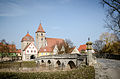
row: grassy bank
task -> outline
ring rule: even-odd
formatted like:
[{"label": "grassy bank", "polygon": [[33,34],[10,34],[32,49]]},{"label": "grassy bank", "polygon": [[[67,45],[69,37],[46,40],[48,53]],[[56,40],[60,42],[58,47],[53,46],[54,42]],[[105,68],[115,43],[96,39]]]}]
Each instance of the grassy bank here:
[{"label": "grassy bank", "polygon": [[49,72],[38,72],[30,73],[16,72],[0,72],[0,79],[94,79],[95,77],[95,72],[94,67],[88,66],[87,67],[83,67],[81,68],[75,69],[68,71],[63,71]]},{"label": "grassy bank", "polygon": [[25,61],[23,62],[0,62],[0,69],[3,68],[15,68],[18,67],[16,68],[23,67],[36,67],[37,64],[33,61]]}]

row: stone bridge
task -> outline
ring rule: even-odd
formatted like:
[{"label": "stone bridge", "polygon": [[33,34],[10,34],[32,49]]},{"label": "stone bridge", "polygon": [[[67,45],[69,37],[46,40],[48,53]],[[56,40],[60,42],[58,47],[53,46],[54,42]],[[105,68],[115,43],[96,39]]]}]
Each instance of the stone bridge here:
[{"label": "stone bridge", "polygon": [[45,66],[49,66],[57,68],[63,68],[61,69],[66,68],[72,68],[70,69],[75,68],[79,66],[84,63],[85,65],[87,61],[87,55],[73,54],[58,54],[60,55],[55,55],[41,56],[36,59],[36,62],[40,65]]}]

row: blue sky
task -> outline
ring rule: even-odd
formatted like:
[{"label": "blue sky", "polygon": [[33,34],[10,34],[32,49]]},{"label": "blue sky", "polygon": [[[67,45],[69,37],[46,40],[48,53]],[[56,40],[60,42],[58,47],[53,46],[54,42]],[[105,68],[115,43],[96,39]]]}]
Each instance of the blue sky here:
[{"label": "blue sky", "polygon": [[93,42],[97,39],[99,39],[100,34],[106,31],[105,27],[104,29],[104,24],[105,14],[104,10],[100,4],[99,5],[99,0],[0,0],[0,40],[5,39],[6,39],[6,41],[10,43],[14,42],[15,45],[16,43],[17,48],[21,48],[21,40],[26,34],[28,30],[31,36],[32,35],[34,38],[35,40],[35,33],[41,21],[43,27],[46,32],[46,36],[49,37],[58,38],[69,39],[73,42],[75,46],[79,47],[79,45],[84,44],[87,42],[88,37],[90,37],[92,42]]}]

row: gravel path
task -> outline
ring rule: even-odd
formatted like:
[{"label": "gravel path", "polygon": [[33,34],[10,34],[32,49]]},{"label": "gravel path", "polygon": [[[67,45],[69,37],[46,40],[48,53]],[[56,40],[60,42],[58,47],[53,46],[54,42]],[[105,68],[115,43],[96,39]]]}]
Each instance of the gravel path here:
[{"label": "gravel path", "polygon": [[104,59],[97,59],[97,61],[98,63],[94,65],[95,69],[96,76],[95,79],[120,79],[120,61],[118,60]]}]

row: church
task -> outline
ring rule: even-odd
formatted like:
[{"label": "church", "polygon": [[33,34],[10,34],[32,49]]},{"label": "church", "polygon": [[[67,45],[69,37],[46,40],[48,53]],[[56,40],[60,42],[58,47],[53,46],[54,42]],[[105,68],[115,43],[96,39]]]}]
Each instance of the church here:
[{"label": "church", "polygon": [[[35,35],[35,41],[34,38],[28,33],[22,38],[21,43],[21,48],[22,60],[25,61],[29,61],[34,59],[40,56],[49,55],[53,55],[58,53],[58,49],[57,44],[60,44],[64,42],[64,39],[52,38],[48,38],[46,37],[46,33],[43,28],[41,24],[41,22],[36,32],[35,33],[36,37]],[[62,50],[64,50],[63,48]]]}]

